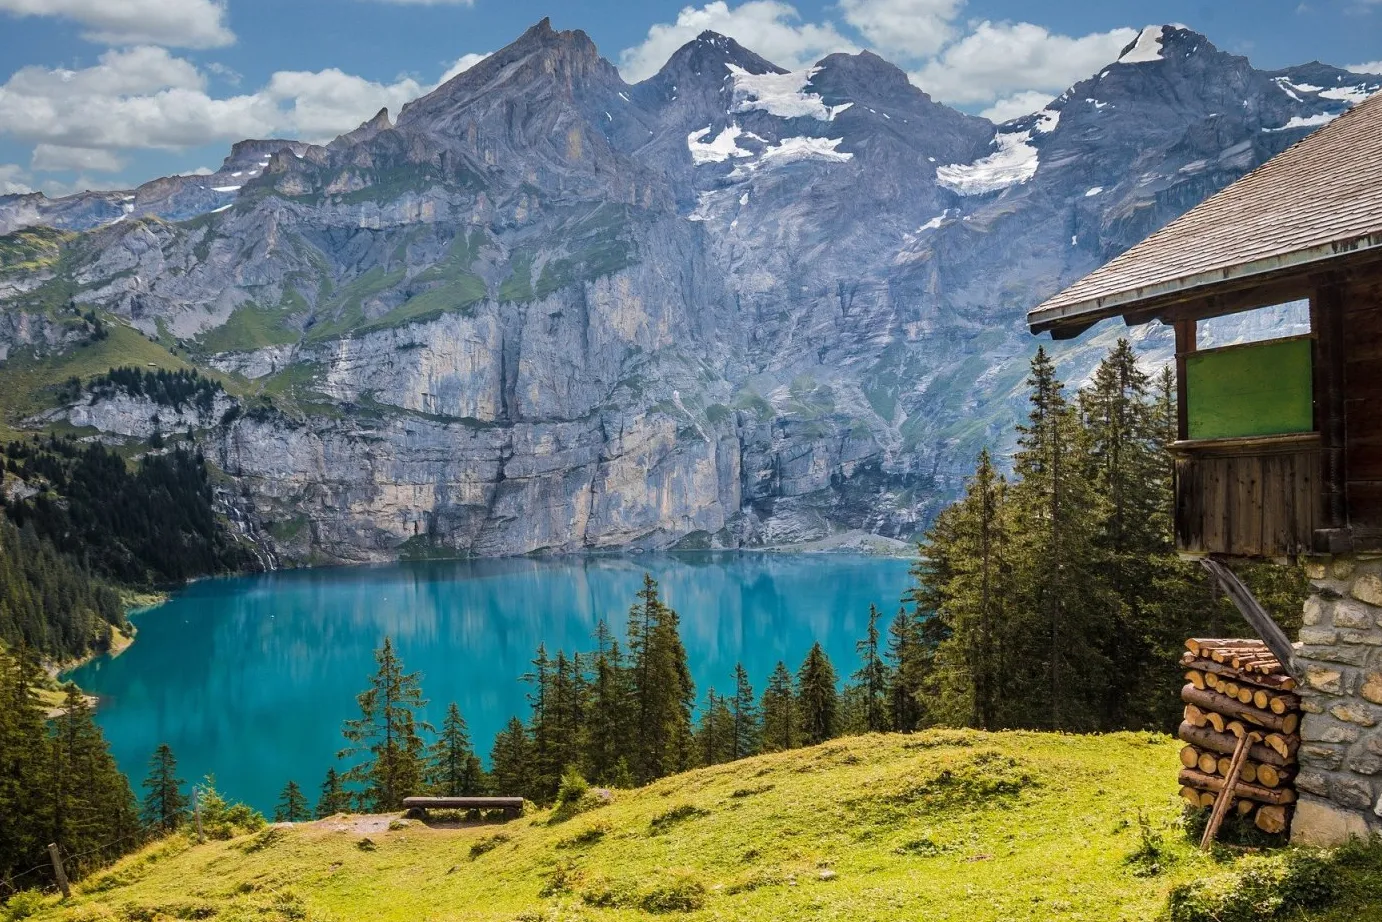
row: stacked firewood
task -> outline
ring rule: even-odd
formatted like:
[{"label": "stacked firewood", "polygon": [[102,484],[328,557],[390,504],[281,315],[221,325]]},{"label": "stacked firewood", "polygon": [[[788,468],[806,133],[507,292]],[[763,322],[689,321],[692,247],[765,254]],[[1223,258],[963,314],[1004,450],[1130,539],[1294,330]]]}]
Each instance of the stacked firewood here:
[{"label": "stacked firewood", "polygon": [[[1191,639],[1186,642],[1188,651],[1182,658],[1187,683],[1181,691],[1186,710],[1177,736],[1187,744],[1181,751],[1180,794],[1195,807],[1213,807],[1227,784],[1234,781],[1227,809],[1252,820],[1259,829],[1273,834],[1285,831],[1296,796],[1294,785],[1299,742],[1300,700],[1293,692],[1297,685],[1262,641],[1241,639]],[[1244,738],[1236,780],[1232,778],[1234,758]]]}]

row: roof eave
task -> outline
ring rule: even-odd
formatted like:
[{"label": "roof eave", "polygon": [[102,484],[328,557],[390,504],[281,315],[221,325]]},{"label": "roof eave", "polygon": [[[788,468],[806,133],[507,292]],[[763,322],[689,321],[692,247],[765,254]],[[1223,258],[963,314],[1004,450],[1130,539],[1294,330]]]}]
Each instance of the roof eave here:
[{"label": "roof eave", "polygon": [[[1330,260],[1371,250],[1382,250],[1382,229],[1356,237],[1334,241],[1285,254],[1271,256],[1234,266],[1214,269],[1151,285],[1134,288],[1097,298],[1049,307],[1049,301],[1028,313],[1028,324],[1033,335],[1051,331],[1058,339],[1076,335],[1098,322],[1117,316],[1131,314],[1152,300],[1169,304],[1211,294],[1216,287],[1239,284],[1255,276],[1278,275],[1286,270],[1315,265]],[[1138,319],[1139,324],[1154,318],[1148,316]],[[1067,336],[1059,335],[1064,328],[1071,328]]]}]

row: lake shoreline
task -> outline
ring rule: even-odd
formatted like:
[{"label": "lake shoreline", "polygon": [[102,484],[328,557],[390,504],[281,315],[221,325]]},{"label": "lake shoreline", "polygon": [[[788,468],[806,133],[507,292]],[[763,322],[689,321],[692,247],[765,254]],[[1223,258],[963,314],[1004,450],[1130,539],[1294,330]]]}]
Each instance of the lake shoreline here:
[{"label": "lake shoreline", "polygon": [[629,609],[649,572],[678,614],[697,690],[728,687],[740,662],[760,689],[781,660],[794,670],[817,640],[843,673],[855,669],[858,640],[867,634],[870,607],[893,612],[911,586],[908,559],[845,553],[656,553],[451,561],[311,569],[191,583],[146,618],[137,614],[138,642],[118,657],[98,660],[66,676],[102,701],[96,716],[121,767],[136,774],[157,744],[171,744],[188,777],[214,772],[222,789],[242,801],[270,810],[286,779],[315,784],[340,749],[342,720],[358,716],[357,696],[376,667],[375,654],[384,637],[391,637],[410,671],[421,673],[435,723],[451,702],[458,703],[478,751],[485,754],[509,717],[529,712],[522,676],[532,672],[534,651],[543,644],[550,654],[592,651],[596,627],[603,620],[623,644]]}]

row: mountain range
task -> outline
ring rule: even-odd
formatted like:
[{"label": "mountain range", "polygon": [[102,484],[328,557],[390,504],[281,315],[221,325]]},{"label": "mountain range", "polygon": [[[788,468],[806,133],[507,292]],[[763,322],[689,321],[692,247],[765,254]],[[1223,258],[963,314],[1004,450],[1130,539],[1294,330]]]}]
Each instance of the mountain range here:
[{"label": "mountain range", "polygon": [[[1002,443],[1018,413],[1033,340],[1022,323],[1025,311],[1377,90],[1382,78],[1317,63],[1264,72],[1181,25],[1149,26],[1111,63],[1031,115],[998,125],[935,102],[898,68],[872,52],[830,55],[804,71],[786,71],[725,36],[707,32],[678,50],[654,77],[630,86],[583,32],[556,32],[546,20],[433,92],[321,146],[286,139],[241,141],[214,175],[161,178],[130,191],[0,197],[0,387],[9,425],[73,427],[87,437],[140,440],[188,430],[222,474],[221,504],[273,560],[372,560],[406,554],[505,554],[618,547],[741,547],[837,541],[874,534],[909,542],[960,488],[980,446]],[[213,409],[156,405],[140,394],[67,387],[68,374],[130,361],[201,369],[222,382]],[[1104,329],[1056,349],[1066,378],[1078,384],[1119,330]],[[1151,363],[1166,354],[1164,334],[1145,327],[1133,332]]]}]

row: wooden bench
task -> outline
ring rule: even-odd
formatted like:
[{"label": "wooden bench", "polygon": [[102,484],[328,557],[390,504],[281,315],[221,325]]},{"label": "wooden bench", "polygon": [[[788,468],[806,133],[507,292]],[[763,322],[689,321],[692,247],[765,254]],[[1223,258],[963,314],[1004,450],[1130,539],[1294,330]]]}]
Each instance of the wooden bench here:
[{"label": "wooden bench", "polygon": [[404,798],[403,804],[410,812],[414,811],[425,816],[428,809],[482,810],[502,810],[506,820],[518,818],[523,811],[524,797],[441,797],[419,796]]}]

